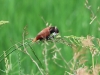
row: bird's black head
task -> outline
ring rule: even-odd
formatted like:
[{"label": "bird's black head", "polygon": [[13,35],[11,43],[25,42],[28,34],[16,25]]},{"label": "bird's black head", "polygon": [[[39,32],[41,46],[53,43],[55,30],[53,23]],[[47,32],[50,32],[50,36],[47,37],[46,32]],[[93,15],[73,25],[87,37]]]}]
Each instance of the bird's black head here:
[{"label": "bird's black head", "polygon": [[50,27],[50,32],[51,34],[55,32],[55,33],[59,33],[59,32],[58,28],[53,26],[54,27]]}]

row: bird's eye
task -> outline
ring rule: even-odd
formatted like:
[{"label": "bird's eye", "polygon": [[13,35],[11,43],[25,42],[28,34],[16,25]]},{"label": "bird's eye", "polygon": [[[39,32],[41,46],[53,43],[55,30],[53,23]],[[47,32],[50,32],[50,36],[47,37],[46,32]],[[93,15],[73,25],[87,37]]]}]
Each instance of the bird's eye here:
[{"label": "bird's eye", "polygon": [[55,28],[55,33],[59,33],[59,32],[58,28]]}]

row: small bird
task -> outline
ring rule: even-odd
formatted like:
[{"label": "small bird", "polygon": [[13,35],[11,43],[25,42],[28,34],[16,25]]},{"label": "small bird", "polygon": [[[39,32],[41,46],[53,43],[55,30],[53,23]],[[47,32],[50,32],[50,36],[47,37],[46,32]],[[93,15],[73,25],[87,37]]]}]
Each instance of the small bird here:
[{"label": "small bird", "polygon": [[[43,30],[39,32],[37,36],[33,39],[33,42],[36,42],[37,40],[41,40],[40,41],[45,39],[48,40],[53,37],[58,33],[59,33],[58,27],[57,29],[55,26],[49,26],[51,27],[47,27],[43,29]],[[53,32],[53,36],[52,37],[50,36]]]}]

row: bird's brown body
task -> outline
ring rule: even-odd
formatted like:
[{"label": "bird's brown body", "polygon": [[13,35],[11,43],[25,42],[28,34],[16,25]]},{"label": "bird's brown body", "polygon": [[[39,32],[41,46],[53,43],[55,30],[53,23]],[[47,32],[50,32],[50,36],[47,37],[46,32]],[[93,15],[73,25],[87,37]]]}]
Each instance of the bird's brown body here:
[{"label": "bird's brown body", "polygon": [[48,27],[44,28],[42,31],[41,30],[35,38],[34,40],[33,38],[33,42],[37,41],[38,40],[48,39],[49,37],[53,32],[58,33],[60,31],[55,27]]}]

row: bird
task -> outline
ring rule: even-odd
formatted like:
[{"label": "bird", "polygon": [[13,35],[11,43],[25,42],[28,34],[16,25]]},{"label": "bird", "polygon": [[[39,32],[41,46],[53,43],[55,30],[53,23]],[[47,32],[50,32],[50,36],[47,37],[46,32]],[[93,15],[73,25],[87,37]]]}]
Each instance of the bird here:
[{"label": "bird", "polygon": [[[40,41],[45,39],[48,40],[53,37],[54,39],[54,37],[58,32],[59,34],[59,31],[57,27],[53,26],[48,26],[50,27],[47,27],[40,31],[35,38],[31,41],[29,42],[36,42],[37,40],[41,40]],[[3,58],[1,60],[1,58],[3,55],[3,54],[0,56],[0,64],[4,59],[5,58],[10,54],[16,50],[21,47],[23,47],[23,44],[22,44],[10,52]],[[36,55],[33,49],[33,52],[35,56],[38,60],[40,63],[41,63],[39,59]],[[6,51],[6,52],[12,48],[15,46],[12,47]],[[33,48],[28,44],[31,49]],[[54,34],[51,36],[49,35]],[[26,43],[25,42],[25,44],[26,44]]]},{"label": "bird", "polygon": [[[44,40],[48,40],[52,38],[53,37],[54,39],[54,37],[58,32],[59,34],[59,31],[57,27],[53,26],[48,26],[50,27],[47,27],[40,31],[37,35],[32,41],[35,42],[38,40],[41,40],[39,41]],[[49,35],[54,34],[51,36]]]}]

